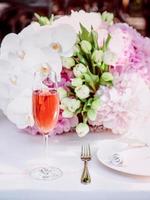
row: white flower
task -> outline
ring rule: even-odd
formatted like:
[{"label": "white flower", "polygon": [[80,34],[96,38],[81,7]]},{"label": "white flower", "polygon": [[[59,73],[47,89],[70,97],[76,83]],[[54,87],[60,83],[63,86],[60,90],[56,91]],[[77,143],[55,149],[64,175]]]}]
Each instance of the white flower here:
[{"label": "white flower", "polygon": [[98,33],[98,43],[100,47],[102,47],[104,42],[105,42],[108,36],[108,30],[103,28],[102,28],[97,31]]},{"label": "white flower", "polygon": [[62,99],[61,104],[62,104],[62,108],[64,108],[64,111],[66,109],[71,112],[73,113],[79,108],[81,104],[79,100],[70,98],[69,97],[65,97],[67,98]]},{"label": "white flower", "polygon": [[69,111],[70,110],[65,109],[62,114],[63,117],[66,118],[72,118],[74,115],[74,113]]},{"label": "white flower", "polygon": [[61,60],[59,55],[53,52],[49,52],[49,54],[47,54],[41,49],[36,47],[33,42],[36,35],[41,29],[39,28],[34,28],[38,25],[33,25],[31,24],[20,33],[18,35],[13,33],[8,34],[3,40],[1,46],[1,59],[7,60],[13,68],[16,68],[20,70],[26,74],[26,73],[33,77],[34,72],[41,66],[46,65],[47,65],[55,71],[57,75],[58,79],[60,79],[60,73],[62,69],[62,65]]},{"label": "white flower", "polygon": [[115,54],[112,52],[108,50],[109,51],[104,52],[103,56],[103,60],[105,64],[110,65],[114,65],[117,61],[118,58],[117,58],[116,54]]},{"label": "white flower", "polygon": [[30,90],[26,89],[10,102],[8,105],[6,112],[8,119],[17,125],[18,128],[26,128],[28,126],[33,126],[34,122],[32,115],[32,90]]},{"label": "white flower", "polygon": [[61,100],[66,97],[67,97],[67,92],[64,88],[60,87],[57,89],[59,96],[60,101]]},{"label": "white flower", "polygon": [[73,48],[76,41],[76,38],[77,36],[73,27],[69,25],[65,24],[59,24],[61,25],[53,26],[42,26],[40,31],[37,32],[33,39],[33,42],[35,46],[43,50],[46,55],[48,55],[51,53],[49,52],[57,53],[61,56],[67,57],[71,57],[73,54]]},{"label": "white flower", "polygon": [[74,112],[79,108],[80,108],[80,106],[81,104],[79,100],[73,99],[68,99],[71,101],[69,101],[67,106],[69,111]]},{"label": "white flower", "polygon": [[90,93],[90,90],[88,86],[84,85],[80,86],[76,88],[75,87],[75,92],[78,98],[79,97],[81,99],[87,99],[85,98],[89,97]]},{"label": "white flower", "polygon": [[27,27],[22,31],[18,34],[11,33],[6,36],[3,40],[1,45],[0,64],[0,72],[1,76],[0,81],[0,88],[1,92],[0,95],[0,107],[10,120],[15,123],[18,127],[23,128],[33,124],[32,112],[30,101],[31,103],[31,96],[24,94],[25,91],[31,90],[33,86],[34,72],[45,67],[50,68],[57,73],[57,77],[60,78],[60,74],[62,67],[61,59],[59,54],[57,53],[50,52],[49,55],[46,55],[43,50],[34,46],[34,36],[42,29],[37,23],[33,23]]},{"label": "white flower", "polygon": [[87,71],[86,65],[85,67],[84,65],[80,63],[81,64],[77,64],[73,69],[73,72],[76,77],[82,77],[84,73],[88,72]]},{"label": "white flower", "polygon": [[65,58],[66,57],[62,58],[63,62],[63,66],[68,69],[69,69],[75,65],[75,62],[73,58],[69,57]]},{"label": "white flower", "polygon": [[72,83],[71,81],[72,86],[77,87],[82,85],[83,81],[81,78],[76,78],[72,79]]},{"label": "white flower", "polygon": [[79,137],[84,137],[86,134],[87,136],[87,134],[89,131],[89,126],[87,124],[83,123],[79,123],[76,128],[76,131]]},{"label": "white flower", "polygon": [[125,42],[124,39],[124,34],[122,30],[118,28],[113,30],[112,30],[110,34],[111,38],[108,45],[108,49],[115,54],[119,56],[118,57],[122,54],[125,48],[125,45],[127,45],[123,43]]},{"label": "white flower", "polygon": [[98,13],[91,12],[89,13],[82,10],[78,11],[80,12],[76,11],[72,11],[71,16],[64,16],[59,18],[58,20],[54,21],[54,24],[68,24],[74,27],[77,33],[80,31],[80,23],[84,26],[90,31],[92,26],[95,29],[93,30],[97,30],[101,25],[102,20],[101,19],[101,15]]}]

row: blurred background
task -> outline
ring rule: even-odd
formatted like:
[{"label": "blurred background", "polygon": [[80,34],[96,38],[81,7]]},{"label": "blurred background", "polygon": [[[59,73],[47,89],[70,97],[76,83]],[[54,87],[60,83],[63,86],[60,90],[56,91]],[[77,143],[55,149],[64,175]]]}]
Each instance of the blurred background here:
[{"label": "blurred background", "polygon": [[0,0],[0,42],[4,36],[9,33],[12,32],[18,33],[34,19],[34,14],[35,12],[41,15],[48,16],[52,14],[59,15],[69,14],[73,10],[78,10],[83,9],[88,12],[93,11],[97,11],[101,12],[105,10],[113,12],[115,16],[115,20],[123,22],[126,22],[137,29],[141,33],[146,36],[150,36],[150,0]]}]

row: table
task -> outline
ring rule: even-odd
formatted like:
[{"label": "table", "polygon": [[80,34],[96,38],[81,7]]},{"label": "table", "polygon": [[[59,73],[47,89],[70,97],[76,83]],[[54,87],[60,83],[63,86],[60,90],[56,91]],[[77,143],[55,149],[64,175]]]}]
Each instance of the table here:
[{"label": "table", "polygon": [[[38,200],[81,200],[123,200],[127,199],[146,200],[150,200],[150,178],[138,177],[120,174],[105,167],[97,160],[95,153],[100,141],[107,138],[112,138],[115,137],[107,134],[98,134],[94,133],[88,135],[84,138],[80,139],[74,134],[67,134],[62,136],[58,136],[50,138],[49,153],[51,160],[51,164],[60,167],[63,171],[64,174],[62,178],[50,182],[46,181],[40,181],[34,180],[28,176],[28,170],[31,164],[31,160],[35,160],[39,158],[41,154],[43,146],[42,145],[42,140],[41,136],[35,136],[29,135],[19,130],[2,115],[0,118],[0,200],[31,200],[35,199]],[[80,178],[83,164],[80,160],[80,149],[81,143],[90,142],[93,154],[93,158],[89,165],[92,181],[91,185],[82,185],[80,182]]]}]

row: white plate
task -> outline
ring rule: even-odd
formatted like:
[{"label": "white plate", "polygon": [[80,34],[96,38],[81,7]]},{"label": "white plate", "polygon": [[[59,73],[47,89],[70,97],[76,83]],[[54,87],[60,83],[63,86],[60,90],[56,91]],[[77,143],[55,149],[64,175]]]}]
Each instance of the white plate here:
[{"label": "white plate", "polygon": [[[134,148],[127,149],[127,144],[116,140],[104,140],[100,142],[99,143],[99,147],[97,153],[97,157],[100,162],[106,166],[114,170],[125,173],[134,175],[145,176],[150,176],[150,147]],[[116,166],[111,163],[111,158],[114,153],[119,153],[119,154],[123,159],[123,165],[121,166]]]}]

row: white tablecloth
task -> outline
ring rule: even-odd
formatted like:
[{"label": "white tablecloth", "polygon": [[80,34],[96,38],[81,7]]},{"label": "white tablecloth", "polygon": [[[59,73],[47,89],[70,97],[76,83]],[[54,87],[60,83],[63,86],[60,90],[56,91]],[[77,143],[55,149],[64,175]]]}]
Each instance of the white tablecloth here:
[{"label": "white tablecloth", "polygon": [[[150,200],[150,178],[138,177],[120,174],[105,167],[97,160],[95,153],[100,141],[107,138],[112,138],[112,136],[104,134],[90,134],[86,137],[82,139],[78,138],[75,134],[71,134],[60,136],[50,138],[49,144],[49,156],[51,159],[51,165],[60,167],[63,171],[63,177],[54,181],[49,182],[47,181],[40,181],[34,180],[28,176],[28,170],[31,166],[32,160],[37,160],[40,158],[43,146],[41,136],[31,136],[19,130],[4,117],[0,117],[0,199],[5,200],[5,199],[14,200],[26,200],[30,199],[43,200],[59,200],[57,199],[66,200],[110,200],[128,200],[132,199],[139,200]],[[93,158],[89,165],[92,181],[91,185],[82,185],[80,182],[80,178],[83,164],[80,160],[80,150],[81,144],[87,142],[91,144],[93,154]]]}]

